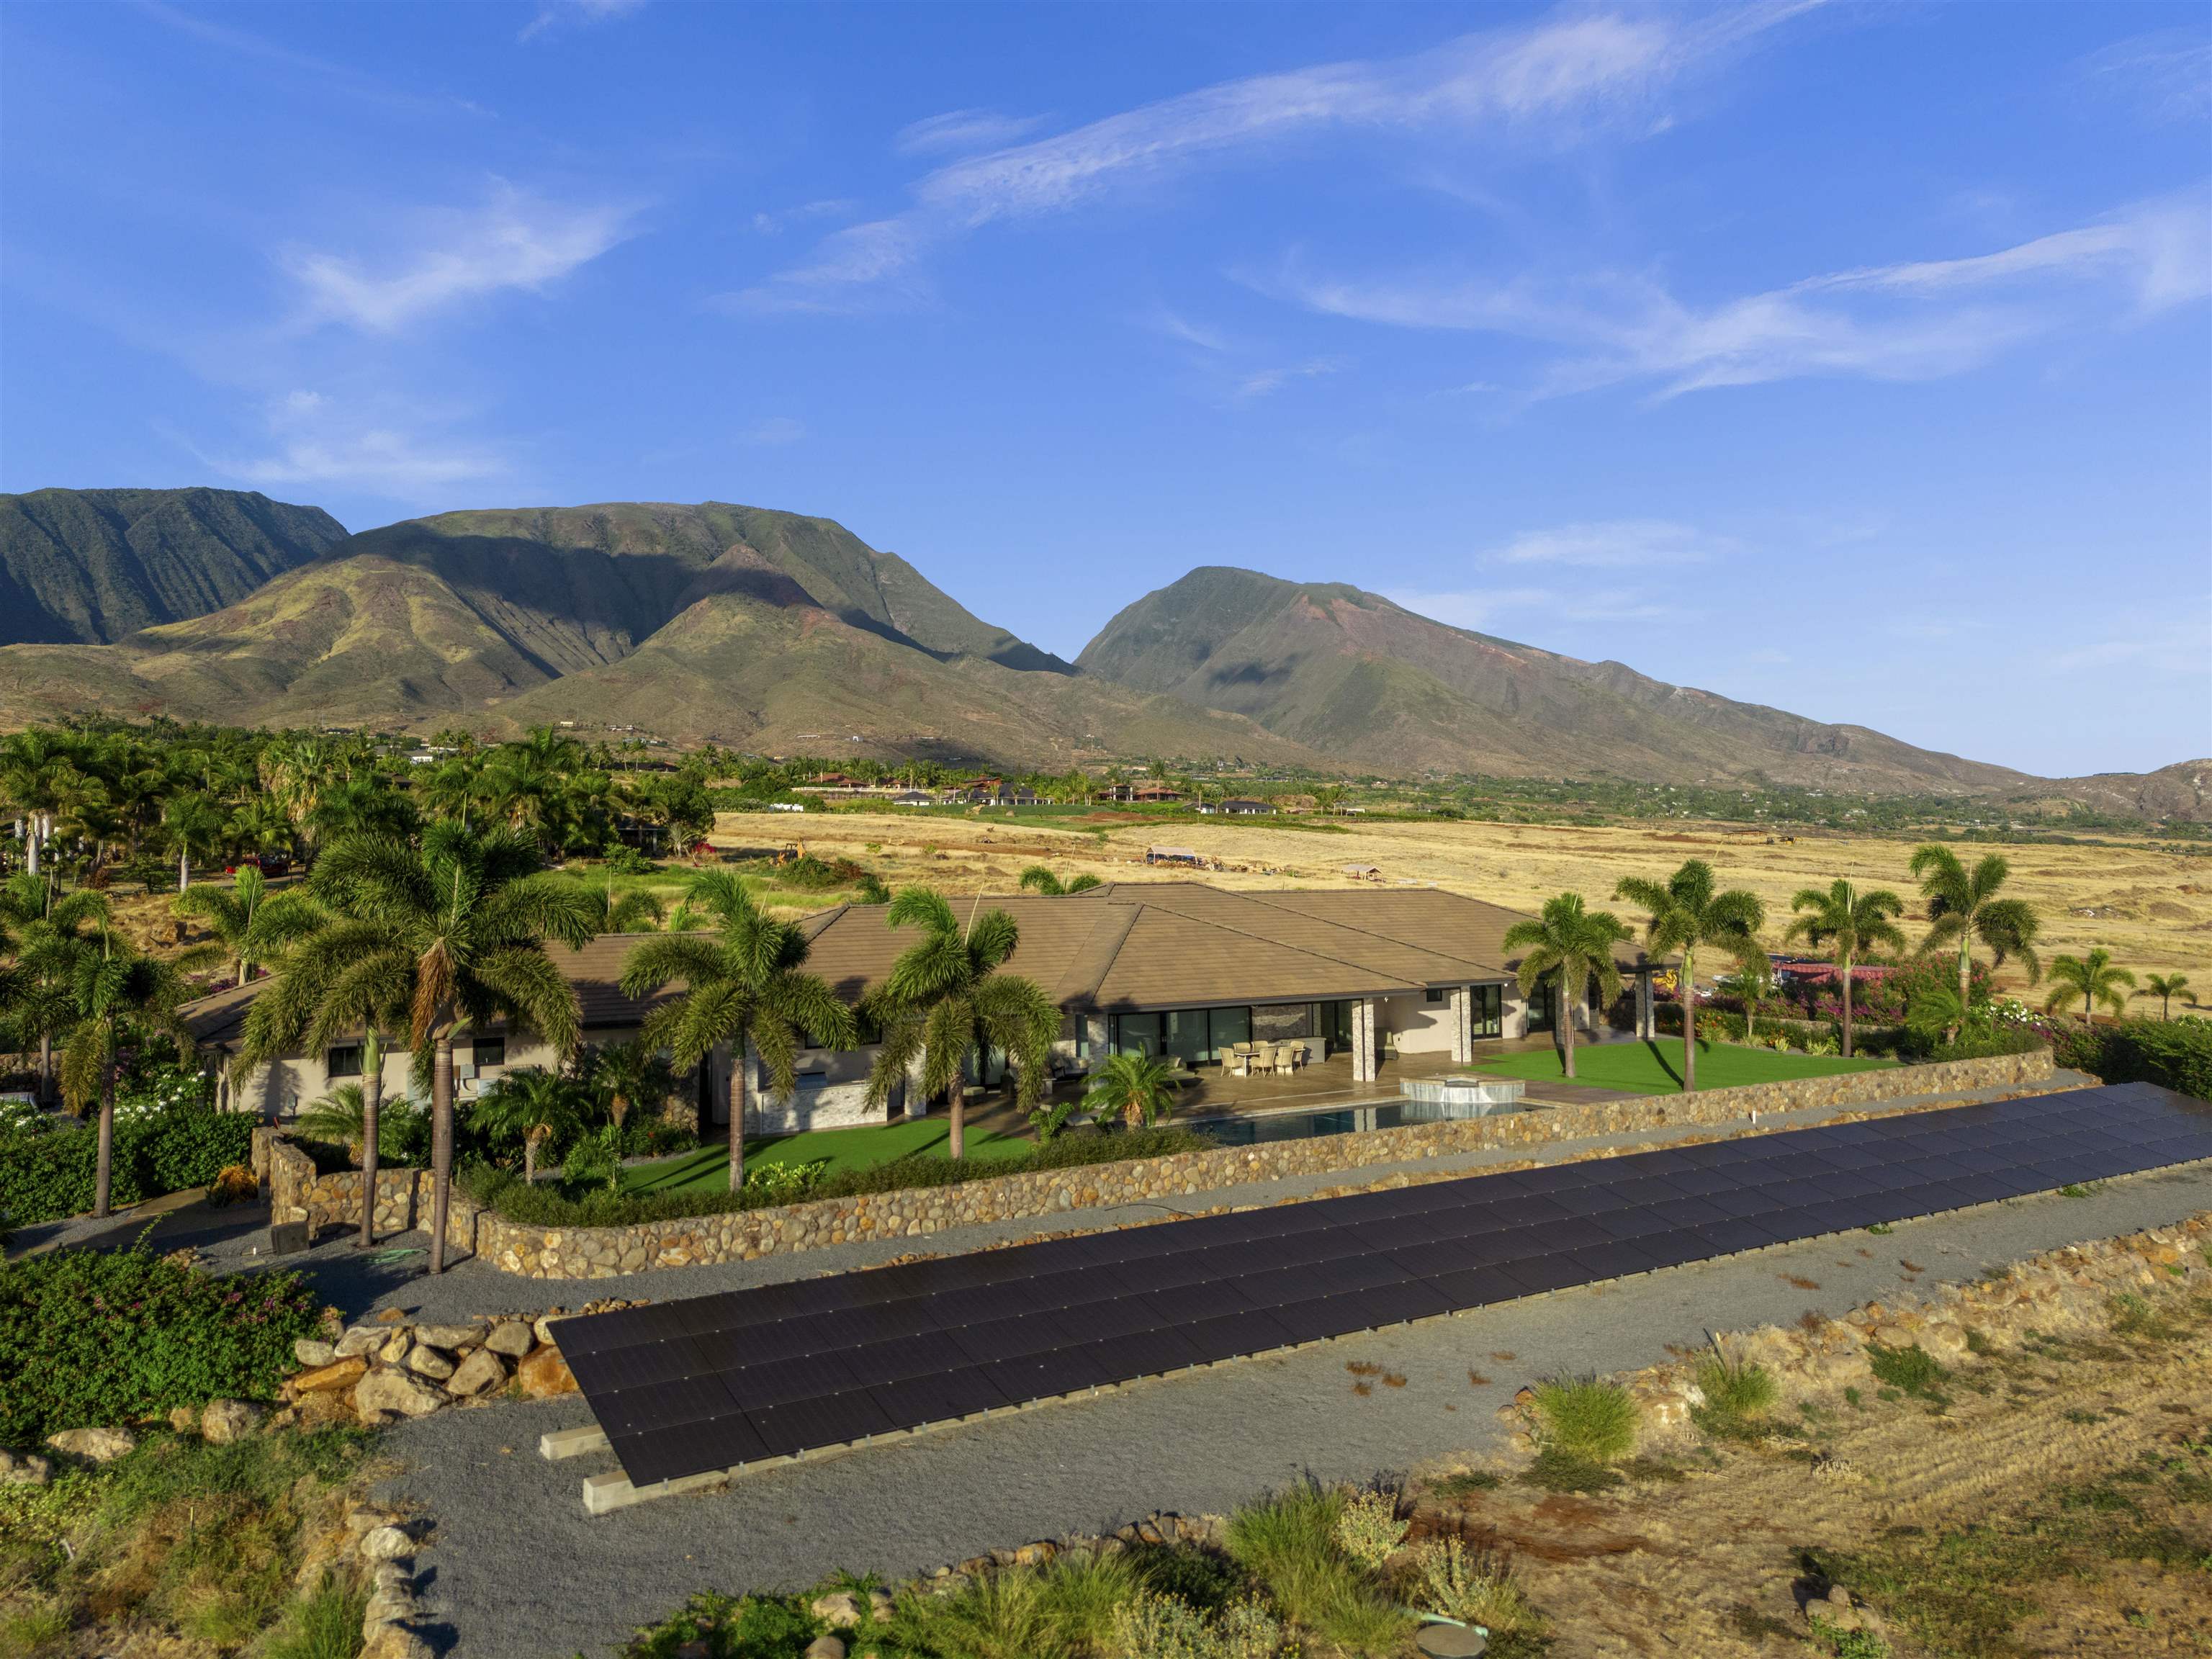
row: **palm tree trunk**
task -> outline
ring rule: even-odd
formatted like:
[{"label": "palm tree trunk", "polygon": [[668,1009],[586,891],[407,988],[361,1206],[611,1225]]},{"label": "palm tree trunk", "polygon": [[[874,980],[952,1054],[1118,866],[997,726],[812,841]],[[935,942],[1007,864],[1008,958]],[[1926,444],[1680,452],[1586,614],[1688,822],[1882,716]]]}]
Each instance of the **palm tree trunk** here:
[{"label": "palm tree trunk", "polygon": [[42,1108],[51,1106],[53,1090],[52,1040],[51,1031],[41,1031],[40,1037],[40,1103]]},{"label": "palm tree trunk", "polygon": [[429,1270],[434,1274],[443,1273],[445,1264],[446,1235],[449,1206],[453,1150],[453,1043],[450,1030],[437,1036],[434,1056],[432,1101],[433,1111],[433,1209]]},{"label": "palm tree trunk", "polygon": [[964,1115],[966,1089],[964,1069],[957,1073],[950,1088],[949,1099],[949,1128],[948,1153],[952,1161],[959,1161],[964,1157]]},{"label": "palm tree trunk", "polygon": [[363,1043],[362,1189],[362,1213],[358,1244],[363,1250],[374,1246],[375,1212],[379,1173],[379,1147],[382,1055],[378,1035],[373,1029],[367,1033]]},{"label": "palm tree trunk", "polygon": [[1947,1042],[1955,1042],[1961,1034],[1968,1004],[1971,980],[1971,930],[1962,917],[1961,939],[1958,977],[1958,1000],[1960,1012],[1960,1023],[1951,1027],[1947,1033]]},{"label": "palm tree trunk", "polygon": [[1568,993],[1566,976],[1563,969],[1556,1000],[1554,1017],[1562,1048],[1564,1077],[1570,1079],[1575,1078],[1574,1034],[1571,998]]},{"label": "palm tree trunk", "polygon": [[735,1054],[731,1067],[729,1089],[728,1167],[729,1190],[733,1194],[742,1193],[744,1182],[744,1125],[747,1099],[744,1043],[742,1038],[734,1043]]},{"label": "palm tree trunk", "polygon": [[1685,1063],[1683,1088],[1686,1093],[1697,1091],[1696,1073],[1694,947],[1686,947],[1683,958]]},{"label": "palm tree trunk", "polygon": [[534,1187],[537,1170],[536,1162],[538,1134],[537,1130],[533,1129],[525,1133],[525,1175],[526,1187]]},{"label": "palm tree trunk", "polygon": [[115,1068],[111,1058],[102,1061],[101,1094],[99,1111],[96,1153],[94,1218],[106,1218],[111,1213],[115,1078]]},{"label": "palm tree trunk", "polygon": [[1851,999],[1853,989],[1850,952],[1844,952],[1840,959],[1842,979],[1842,1053],[1844,1057],[1851,1057],[1853,1053]]},{"label": "palm tree trunk", "polygon": [[187,890],[189,886],[189,848],[180,848],[179,854],[179,890],[180,894]]}]

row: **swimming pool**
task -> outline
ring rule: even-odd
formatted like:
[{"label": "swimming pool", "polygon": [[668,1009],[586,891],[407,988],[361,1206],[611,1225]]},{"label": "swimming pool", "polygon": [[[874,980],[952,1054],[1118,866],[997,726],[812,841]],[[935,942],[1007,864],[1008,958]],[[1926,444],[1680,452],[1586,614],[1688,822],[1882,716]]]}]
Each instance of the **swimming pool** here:
[{"label": "swimming pool", "polygon": [[1430,1122],[1471,1120],[1504,1112],[1536,1109],[1522,1102],[1523,1085],[1516,1080],[1468,1076],[1410,1079],[1402,1085],[1405,1099],[1322,1109],[1294,1109],[1191,1119],[1178,1125],[1226,1147],[1395,1128]]}]

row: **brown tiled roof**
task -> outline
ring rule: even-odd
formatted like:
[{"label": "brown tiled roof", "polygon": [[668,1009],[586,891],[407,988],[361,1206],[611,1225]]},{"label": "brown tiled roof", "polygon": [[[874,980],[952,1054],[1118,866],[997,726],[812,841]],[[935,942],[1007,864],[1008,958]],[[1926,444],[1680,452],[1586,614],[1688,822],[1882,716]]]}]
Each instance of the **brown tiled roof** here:
[{"label": "brown tiled roof", "polygon": [[[1437,889],[1229,891],[1196,882],[1119,883],[1059,897],[1025,893],[953,897],[951,903],[963,921],[986,909],[1005,909],[1016,921],[1020,941],[1006,969],[1031,978],[1069,1012],[1118,1012],[1224,1004],[1317,1001],[1513,979],[1521,955],[1504,950],[1503,936],[1523,914]],[[843,905],[801,921],[811,947],[807,966],[848,1002],[881,984],[915,933],[887,927],[884,906]],[[641,935],[606,935],[574,951],[555,945],[549,953],[577,991],[586,1031],[634,1026],[658,1000],[630,1000],[617,988],[622,963]],[[183,1010],[186,1024],[203,1046],[230,1046],[261,983],[205,997]],[[1634,945],[1622,945],[1615,959],[1626,969],[1648,960]]]}]

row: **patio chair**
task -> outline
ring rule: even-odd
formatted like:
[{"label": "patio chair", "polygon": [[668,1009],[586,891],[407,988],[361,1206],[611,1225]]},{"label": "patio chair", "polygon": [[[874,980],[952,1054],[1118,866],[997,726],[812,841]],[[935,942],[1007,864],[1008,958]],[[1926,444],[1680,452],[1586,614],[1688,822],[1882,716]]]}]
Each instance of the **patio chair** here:
[{"label": "patio chair", "polygon": [[1303,1043],[1284,1042],[1273,1045],[1273,1066],[1278,1072],[1293,1072],[1305,1061],[1305,1050]]},{"label": "patio chair", "polygon": [[1223,1051],[1225,1066],[1238,1075],[1249,1075],[1255,1058],[1255,1045],[1249,1042],[1228,1043]]}]

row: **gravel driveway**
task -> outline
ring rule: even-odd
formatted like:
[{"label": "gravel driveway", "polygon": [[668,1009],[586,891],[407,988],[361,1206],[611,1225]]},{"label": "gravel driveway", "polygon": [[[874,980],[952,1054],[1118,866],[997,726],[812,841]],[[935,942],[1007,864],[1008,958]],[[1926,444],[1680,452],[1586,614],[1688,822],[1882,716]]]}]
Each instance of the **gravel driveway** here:
[{"label": "gravel driveway", "polygon": [[[838,1567],[902,1576],[1037,1538],[1106,1531],[1155,1510],[1218,1512],[1302,1474],[1354,1480],[1491,1445],[1500,1432],[1492,1413],[1523,1382],[1556,1371],[1622,1370],[1653,1363],[1668,1343],[1696,1344],[1706,1330],[1789,1322],[1809,1307],[1832,1316],[1911,1282],[1902,1261],[1926,1267],[1926,1282],[1960,1279],[2054,1246],[2171,1223],[2212,1207],[2212,1165],[2106,1182],[2083,1198],[2033,1197],[1898,1226],[1891,1236],[1856,1233],[1565,1292],[1175,1379],[746,1477],[724,1490],[588,1518],[579,1496],[582,1476],[615,1467],[607,1455],[550,1465],[534,1455],[538,1434],[590,1420],[577,1398],[443,1414],[392,1430],[387,1444],[410,1465],[391,1489],[437,1519],[436,1536],[422,1557],[426,1605],[465,1659],[607,1654],[636,1626],[664,1616],[696,1589],[799,1587]],[[1407,1382],[1355,1396],[1347,1363],[1382,1364]]]}]

